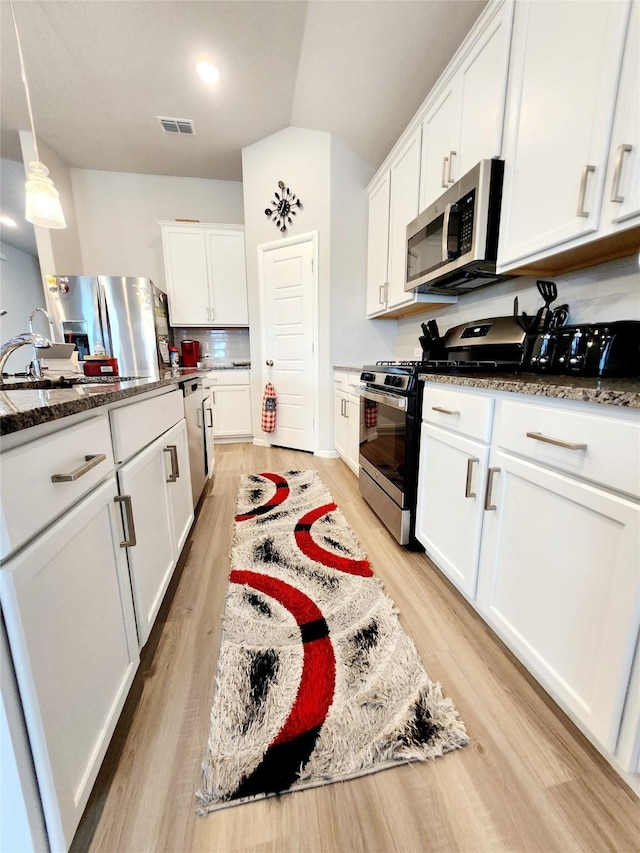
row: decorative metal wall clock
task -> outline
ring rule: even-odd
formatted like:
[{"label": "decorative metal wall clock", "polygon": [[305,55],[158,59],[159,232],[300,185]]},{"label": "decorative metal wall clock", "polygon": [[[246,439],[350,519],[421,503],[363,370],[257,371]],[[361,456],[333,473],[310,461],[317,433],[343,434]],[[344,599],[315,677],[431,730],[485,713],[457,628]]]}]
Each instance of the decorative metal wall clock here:
[{"label": "decorative metal wall clock", "polygon": [[286,236],[287,226],[293,223],[292,217],[296,215],[298,209],[302,209],[303,206],[301,200],[285,185],[283,181],[279,181],[278,185],[280,192],[274,192],[275,199],[270,202],[272,206],[265,209],[266,216],[271,218],[282,233]]}]

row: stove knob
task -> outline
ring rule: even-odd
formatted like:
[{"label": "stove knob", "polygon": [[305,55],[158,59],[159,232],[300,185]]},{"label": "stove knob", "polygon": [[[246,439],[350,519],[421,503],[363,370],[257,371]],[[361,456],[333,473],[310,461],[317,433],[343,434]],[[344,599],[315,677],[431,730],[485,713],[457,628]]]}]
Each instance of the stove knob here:
[{"label": "stove knob", "polygon": [[362,372],[361,377],[361,381],[367,382],[371,382],[375,380],[375,374],[374,374],[370,372]]}]

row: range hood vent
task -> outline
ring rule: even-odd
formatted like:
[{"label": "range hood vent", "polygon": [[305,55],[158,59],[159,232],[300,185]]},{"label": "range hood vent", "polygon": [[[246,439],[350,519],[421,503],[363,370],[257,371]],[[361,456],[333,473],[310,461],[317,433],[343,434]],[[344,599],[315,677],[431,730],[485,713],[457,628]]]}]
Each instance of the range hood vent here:
[{"label": "range hood vent", "polygon": [[157,117],[163,132],[190,135],[195,135],[194,125],[192,120],[166,117],[161,117]]}]

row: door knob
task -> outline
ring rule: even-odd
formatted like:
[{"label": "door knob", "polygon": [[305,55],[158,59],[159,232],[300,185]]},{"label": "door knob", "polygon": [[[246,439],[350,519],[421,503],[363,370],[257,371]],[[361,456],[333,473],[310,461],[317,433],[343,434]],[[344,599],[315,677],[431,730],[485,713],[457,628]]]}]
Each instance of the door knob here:
[{"label": "door knob", "polygon": [[272,367],[274,363],[273,360],[266,360],[266,364],[267,366]]}]

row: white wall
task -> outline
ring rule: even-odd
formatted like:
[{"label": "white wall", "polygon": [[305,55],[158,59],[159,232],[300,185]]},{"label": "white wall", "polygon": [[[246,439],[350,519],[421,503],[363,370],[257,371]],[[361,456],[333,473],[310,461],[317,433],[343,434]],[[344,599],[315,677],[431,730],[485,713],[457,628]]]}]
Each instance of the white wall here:
[{"label": "white wall", "polygon": [[[32,310],[37,307],[45,308],[45,303],[38,258],[0,241],[0,252],[7,260],[0,260],[0,309],[8,311],[6,315],[0,317],[0,342],[4,342],[15,335],[29,331],[29,316]],[[33,357],[33,348],[25,346],[13,353],[7,361],[3,372],[9,373],[22,372]],[[34,320],[35,331],[48,336],[47,319],[38,314]]]},{"label": "white wall", "polygon": [[79,227],[79,234],[82,258],[82,269],[66,270],[60,272],[73,273],[138,276],[151,278],[157,286],[166,290],[161,238],[157,221],[181,218],[228,224],[243,224],[242,184],[238,182],[91,170],[71,169],[71,178]]},{"label": "white wall", "polygon": [[331,148],[331,302],[330,313],[331,359],[332,365],[359,366],[381,359],[391,359],[394,355],[397,325],[397,320],[366,320],[366,305],[368,220],[368,199],[366,188],[374,173],[373,169],[362,161],[336,137],[332,135]]},{"label": "white wall", "polygon": [[[330,168],[331,136],[327,133],[290,127],[242,150],[246,250],[252,366],[252,404],[254,416],[254,435],[258,438],[263,435],[260,427],[261,401],[264,379],[257,367],[262,364],[259,300],[257,246],[278,241],[282,236],[265,212],[278,188],[278,181],[282,180],[302,201],[303,209],[298,212],[286,236],[318,231],[318,275],[319,303],[318,358],[320,367],[319,388],[326,388],[330,380],[329,374],[331,361],[329,326],[331,234],[330,229]],[[320,448],[332,448],[332,410],[319,412]]]},{"label": "white wall", "polygon": [[[570,312],[568,323],[605,322],[627,319],[640,320],[640,277],[639,256],[635,255],[560,276],[545,276],[545,280],[555,281],[558,289],[558,297],[552,307],[568,303]],[[396,358],[415,358],[414,349],[419,346],[420,324],[428,317],[436,318],[441,334],[454,325],[490,317],[510,315],[513,311],[514,296],[518,297],[520,311],[532,316],[544,304],[536,288],[537,277],[526,276],[508,280],[460,297],[457,304],[423,314],[417,314],[399,321]]]}]

